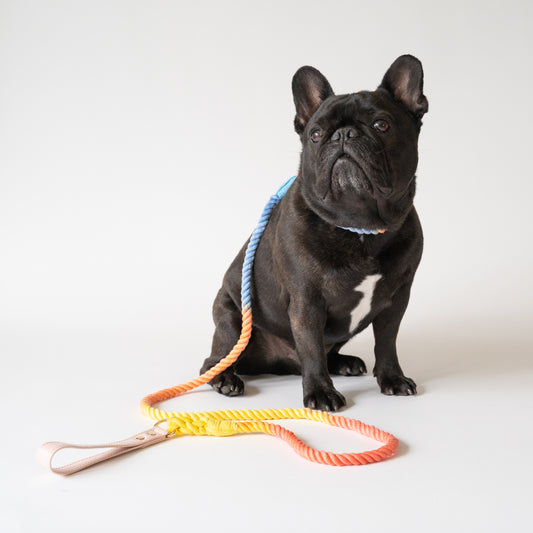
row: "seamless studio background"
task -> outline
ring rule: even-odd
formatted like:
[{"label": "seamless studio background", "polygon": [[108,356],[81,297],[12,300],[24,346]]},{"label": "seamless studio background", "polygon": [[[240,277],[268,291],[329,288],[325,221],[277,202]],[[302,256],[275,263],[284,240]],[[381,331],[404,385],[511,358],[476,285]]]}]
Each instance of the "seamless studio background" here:
[{"label": "seamless studio background", "polygon": [[[3,439],[0,531],[139,531],[161,526],[226,531],[295,531],[436,532],[526,530],[532,527],[530,505],[533,387],[531,171],[532,3],[525,1],[374,2],[344,1],[205,1],[132,2],[0,1],[0,386],[4,424],[13,434]],[[293,130],[292,74],[305,63],[322,70],[338,94],[376,87],[393,59],[406,52],[422,60],[430,107],[421,132],[417,203],[427,243],[398,342],[403,369],[420,385],[417,398],[389,398],[380,394],[373,377],[334,379],[349,402],[343,413],[394,433],[402,441],[398,456],[378,465],[340,469],[309,464],[274,439],[264,436],[177,439],[63,479],[43,471],[33,457],[42,441],[103,442],[124,438],[149,426],[137,408],[141,396],[194,377],[212,342],[211,304],[228,265],[253,228],[266,200],[298,167],[299,141]],[[167,408],[179,410],[301,406],[301,385],[298,377],[265,377],[248,380],[246,397],[226,399],[206,388],[170,402]],[[309,444],[339,452],[374,448],[375,442],[331,430],[289,423]],[[373,338],[367,331],[347,349],[373,366]]]}]

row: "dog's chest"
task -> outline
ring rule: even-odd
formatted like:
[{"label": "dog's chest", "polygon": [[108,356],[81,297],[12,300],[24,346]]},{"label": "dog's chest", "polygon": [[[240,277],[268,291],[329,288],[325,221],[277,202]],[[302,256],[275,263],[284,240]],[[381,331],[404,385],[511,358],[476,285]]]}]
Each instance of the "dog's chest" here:
[{"label": "dog's chest", "polygon": [[353,290],[359,298],[356,306],[350,311],[350,322],[349,331],[352,333],[356,331],[361,323],[370,312],[375,289],[378,282],[381,278],[381,274],[374,274],[370,275],[367,275],[360,284],[356,286]]}]

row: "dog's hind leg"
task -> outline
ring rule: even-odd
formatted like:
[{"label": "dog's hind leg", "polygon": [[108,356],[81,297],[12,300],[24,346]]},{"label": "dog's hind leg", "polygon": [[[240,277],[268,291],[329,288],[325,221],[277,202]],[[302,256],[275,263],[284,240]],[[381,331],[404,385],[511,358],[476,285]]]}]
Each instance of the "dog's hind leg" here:
[{"label": "dog's hind leg", "polygon": [[[240,308],[237,306],[223,286],[219,292],[215,300],[213,308],[213,315],[216,327],[213,338],[211,353],[210,357],[206,358],[199,373],[203,373],[214,366],[230,352],[236,343],[240,335],[242,316]],[[234,365],[232,365],[213,378],[209,383],[217,392],[229,396],[233,396],[242,395],[244,391],[244,383],[235,373]]]},{"label": "dog's hind leg", "polygon": [[328,371],[333,375],[358,376],[366,373],[367,371],[364,361],[358,357],[340,354],[339,351],[345,343],[337,343],[331,348],[327,354],[327,359]]}]

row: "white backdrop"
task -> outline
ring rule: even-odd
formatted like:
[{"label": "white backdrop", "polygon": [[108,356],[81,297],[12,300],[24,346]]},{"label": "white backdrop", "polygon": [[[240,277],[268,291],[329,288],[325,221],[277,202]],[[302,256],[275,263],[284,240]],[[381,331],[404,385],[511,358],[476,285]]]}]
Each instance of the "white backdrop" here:
[{"label": "white backdrop", "polygon": [[[500,531],[509,525],[532,526],[525,498],[533,471],[530,457],[533,372],[531,330],[532,267],[531,70],[533,8],[529,1],[331,1],[161,1],[21,2],[0,0],[0,305],[1,393],[9,422],[22,418],[17,427],[23,444],[8,441],[0,523],[8,531],[107,531],[101,523],[137,532],[151,523],[192,525],[198,530],[245,531],[256,510],[265,519],[253,529],[335,530],[398,531]],[[405,52],[416,55],[424,65],[429,111],[422,128],[416,204],[425,230],[426,249],[400,336],[400,358],[406,372],[418,382],[421,394],[415,398],[384,398],[371,377],[335,380],[350,402],[345,413],[397,433],[402,443],[400,456],[379,466],[341,471],[305,464],[270,438],[182,439],[64,480],[40,471],[32,456],[43,440],[102,441],[126,437],[147,426],[135,408],[141,395],[192,378],[209,350],[212,331],[211,304],[227,266],[253,228],[266,200],[298,167],[299,141],[293,130],[292,74],[305,63],[319,68],[339,93],[375,88],[394,59]],[[247,397],[227,400],[207,391],[171,403],[176,409],[205,409],[301,405],[299,378],[252,379]],[[372,338],[366,333],[351,346],[372,367]],[[308,440],[323,447],[346,446],[312,429]],[[269,519],[263,505],[278,494],[278,508]],[[196,522],[208,501],[210,522]],[[141,479],[156,484],[157,489],[135,484]],[[224,503],[234,494],[234,511]]]}]

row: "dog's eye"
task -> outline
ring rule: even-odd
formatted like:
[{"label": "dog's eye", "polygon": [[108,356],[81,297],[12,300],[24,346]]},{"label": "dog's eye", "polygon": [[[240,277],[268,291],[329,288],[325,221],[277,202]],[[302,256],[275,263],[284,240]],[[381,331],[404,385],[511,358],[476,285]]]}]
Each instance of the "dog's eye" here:
[{"label": "dog's eye", "polygon": [[377,130],[381,132],[385,132],[389,129],[389,125],[388,122],[382,119],[381,119],[374,121],[373,127]]},{"label": "dog's eye", "polygon": [[323,135],[323,133],[321,129],[317,128],[318,129],[314,129],[311,133],[311,140],[315,143],[319,142]]}]

